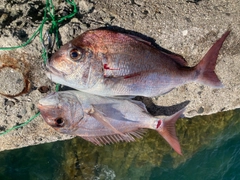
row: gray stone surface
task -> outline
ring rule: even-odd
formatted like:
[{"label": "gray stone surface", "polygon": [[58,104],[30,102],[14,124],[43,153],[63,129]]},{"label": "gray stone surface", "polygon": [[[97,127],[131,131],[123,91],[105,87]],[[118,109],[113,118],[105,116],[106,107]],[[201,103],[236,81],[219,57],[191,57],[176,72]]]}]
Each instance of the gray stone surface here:
[{"label": "gray stone surface", "polygon": [[[233,109],[239,108],[240,104],[239,96],[240,90],[239,76],[240,58],[240,18],[240,1],[236,0],[213,0],[191,1],[182,0],[176,1],[159,1],[155,0],[149,1],[140,0],[108,1],[99,1],[75,0],[79,8],[79,13],[72,19],[63,23],[60,27],[61,41],[65,43],[86,30],[107,26],[117,26],[128,30],[135,31],[152,38],[155,39],[157,44],[164,48],[181,55],[187,60],[189,66],[193,66],[197,64],[215,41],[227,30],[230,29],[231,33],[225,42],[219,56],[216,68],[216,72],[225,86],[221,89],[215,89],[198,84],[193,83],[186,85],[180,87],[163,96],[153,98],[153,103],[161,107],[153,107],[149,106],[153,113],[169,115],[173,112],[176,104],[184,105],[189,101],[187,108],[184,115],[188,117],[199,115],[210,114]],[[50,87],[50,91],[54,91],[54,84],[45,76],[41,56],[42,46],[37,36],[31,44],[23,48],[12,51],[0,51],[1,60],[9,58],[9,62],[14,62],[15,65],[13,69],[8,63],[8,69],[0,69],[0,80],[1,84],[0,93],[12,95],[17,94],[25,88],[24,93],[19,96],[12,98],[0,95],[0,132],[13,126],[24,122],[38,111],[36,107],[37,101],[47,93],[41,93],[38,89],[42,86]],[[37,0],[27,1],[22,0],[14,1],[4,0],[0,2],[0,47],[20,45],[30,37],[40,24],[42,19],[45,2]],[[44,123],[40,116],[27,125],[0,137],[0,151],[17,148],[42,143],[71,138],[71,136],[62,135],[57,133]],[[64,15],[72,10],[64,3],[56,0],[55,5],[59,15]],[[142,100],[150,106],[149,99]],[[45,25],[44,30],[49,29],[48,25]],[[31,86],[25,82],[29,81]]]},{"label": "gray stone surface", "polygon": [[[25,86],[24,79],[24,77],[22,73],[11,68],[7,67],[0,69],[0,73],[2,77],[6,77],[0,79],[1,80],[0,84],[2,85],[0,88],[0,93],[3,94],[8,94],[12,96],[13,96],[22,92]],[[12,83],[7,83],[10,82]]]}]

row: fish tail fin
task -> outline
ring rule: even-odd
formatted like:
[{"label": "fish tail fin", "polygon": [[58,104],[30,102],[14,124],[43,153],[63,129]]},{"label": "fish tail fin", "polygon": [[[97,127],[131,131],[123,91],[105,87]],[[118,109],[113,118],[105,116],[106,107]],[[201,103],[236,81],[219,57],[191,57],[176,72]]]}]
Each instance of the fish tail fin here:
[{"label": "fish tail fin", "polygon": [[178,154],[182,155],[180,144],[176,135],[175,124],[177,120],[182,114],[185,109],[185,108],[170,116],[168,117],[163,120],[159,120],[157,125],[156,129],[158,132],[169,144]]},{"label": "fish tail fin", "polygon": [[216,64],[217,58],[220,50],[223,44],[223,43],[227,37],[229,35],[230,31],[226,31],[222,36],[222,37],[215,42],[215,43],[208,51],[197,66],[195,66],[198,76],[197,81],[203,84],[205,84],[214,87],[219,88],[223,87],[222,83],[221,82],[214,71]]}]

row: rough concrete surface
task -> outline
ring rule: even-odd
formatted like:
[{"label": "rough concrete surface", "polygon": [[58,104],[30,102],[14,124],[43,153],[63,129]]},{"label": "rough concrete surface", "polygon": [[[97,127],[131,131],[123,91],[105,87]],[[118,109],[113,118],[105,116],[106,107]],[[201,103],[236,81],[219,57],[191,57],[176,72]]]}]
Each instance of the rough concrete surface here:
[{"label": "rough concrete surface", "polygon": [[[225,42],[220,52],[216,68],[216,72],[225,86],[221,89],[215,89],[198,84],[193,83],[182,86],[165,95],[151,99],[156,106],[152,106],[148,99],[142,99],[149,107],[150,112],[155,115],[167,115],[171,114],[176,104],[182,106],[188,104],[184,116],[189,117],[199,115],[210,114],[233,109],[240,107],[239,93],[240,79],[239,75],[240,59],[240,18],[240,0],[208,0],[194,1],[180,0],[162,1],[154,0],[150,1],[138,0],[131,0],[117,1],[119,0],[106,1],[76,0],[79,10],[78,14],[73,18],[61,24],[59,29],[61,38],[63,44],[85,31],[91,29],[107,26],[115,26],[140,33],[156,40],[157,44],[164,48],[181,55],[185,58],[190,66],[196,65],[215,41],[227,30],[231,30],[231,33]],[[0,51],[0,80],[1,84],[0,91],[1,94],[0,99],[0,133],[9,128],[17,124],[21,124],[38,112],[36,105],[39,99],[54,90],[54,83],[47,79],[44,72],[41,55],[42,46],[37,36],[33,42],[24,48],[11,51]],[[33,33],[37,28],[41,22],[46,1],[36,0],[29,1],[21,0],[14,1],[4,0],[0,2],[0,46],[2,47],[19,45],[26,41]],[[28,125],[0,137],[0,151],[8,149],[12,149],[42,143],[71,138],[71,136],[62,135],[54,131],[43,121],[41,117],[38,117]],[[55,3],[56,12],[60,16],[68,14],[72,9],[65,2],[57,1]],[[44,28],[45,30],[50,27],[47,25]]]}]

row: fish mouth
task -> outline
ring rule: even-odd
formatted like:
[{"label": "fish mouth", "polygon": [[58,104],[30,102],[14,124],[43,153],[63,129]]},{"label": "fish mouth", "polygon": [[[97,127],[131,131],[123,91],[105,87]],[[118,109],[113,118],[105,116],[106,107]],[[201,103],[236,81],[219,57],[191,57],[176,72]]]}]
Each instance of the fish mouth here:
[{"label": "fish mouth", "polygon": [[41,112],[45,109],[47,108],[43,107],[45,106],[41,104],[37,104],[37,107],[40,111]]},{"label": "fish mouth", "polygon": [[51,117],[51,113],[50,115],[49,110],[50,106],[46,106],[42,104],[38,103],[40,104],[37,104],[37,108],[38,108],[43,119],[47,124],[53,127],[55,126],[55,122],[52,122],[54,121],[48,118]]},{"label": "fish mouth", "polygon": [[47,72],[50,73],[56,74],[57,75],[61,74],[60,71],[59,71],[55,68],[51,66],[50,65],[49,60],[48,60],[45,67]]},{"label": "fish mouth", "polygon": [[37,107],[39,110],[41,115],[45,121],[49,124],[46,119],[47,119],[48,115],[47,111],[48,113],[47,109],[50,107],[46,106],[45,106],[39,103],[38,105],[37,103]]},{"label": "fish mouth", "polygon": [[63,77],[64,77],[68,74],[62,72],[58,70],[54,67],[50,65],[49,60],[48,60],[45,66],[46,74],[51,80],[51,76],[54,75],[60,77],[58,76]]}]

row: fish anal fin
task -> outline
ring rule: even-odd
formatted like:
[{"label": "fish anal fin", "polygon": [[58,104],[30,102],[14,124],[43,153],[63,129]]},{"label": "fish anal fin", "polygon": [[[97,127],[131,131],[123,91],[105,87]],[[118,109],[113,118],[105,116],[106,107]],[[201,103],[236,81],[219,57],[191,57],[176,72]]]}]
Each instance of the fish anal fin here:
[{"label": "fish anal fin", "polygon": [[84,139],[93,143],[93,144],[101,146],[102,145],[111,144],[119,142],[131,142],[135,141],[138,138],[142,138],[142,137],[146,131],[145,129],[138,129],[140,130],[124,133],[123,135],[119,134],[115,134],[103,136],[91,136],[85,137],[87,136],[80,136]]}]

